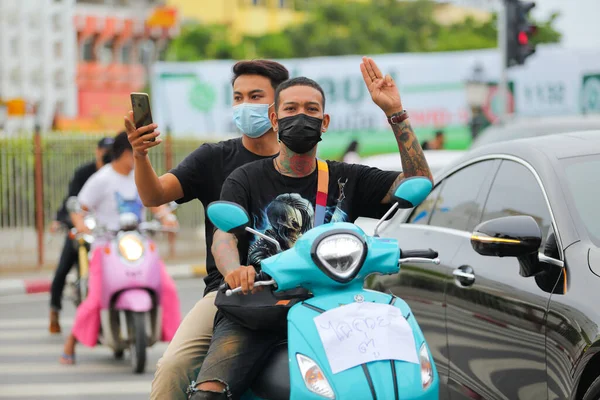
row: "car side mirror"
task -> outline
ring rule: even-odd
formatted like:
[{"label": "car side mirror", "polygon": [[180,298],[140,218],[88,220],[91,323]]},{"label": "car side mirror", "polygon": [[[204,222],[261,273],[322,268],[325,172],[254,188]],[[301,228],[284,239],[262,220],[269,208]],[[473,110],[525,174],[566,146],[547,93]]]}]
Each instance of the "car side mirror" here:
[{"label": "car side mirror", "polygon": [[430,193],[433,186],[432,181],[428,178],[420,176],[417,176],[404,179],[396,189],[392,198],[393,205],[378,222],[374,230],[374,237],[380,237],[378,232],[381,225],[397,208],[404,209],[414,208],[424,201]]},{"label": "car side mirror", "polygon": [[487,256],[508,257],[519,257],[537,253],[542,241],[541,231],[536,221],[530,216],[510,216],[490,220],[479,224],[474,230],[471,237],[471,243],[474,250],[481,255]]},{"label": "car side mirror", "polygon": [[207,215],[214,226],[223,231],[229,233],[237,233],[244,230],[249,224],[250,220],[246,211],[242,207],[235,203],[226,201],[216,201],[211,203],[210,203],[207,209]]},{"label": "car side mirror", "polygon": [[[479,254],[485,256],[510,257],[517,257],[520,267],[519,272],[521,276],[526,277],[535,276],[544,270],[541,262],[548,258],[538,252],[542,239],[540,227],[534,219],[530,216],[511,216],[490,220],[479,224],[475,229],[471,237],[471,243],[474,250]],[[544,260],[540,260],[542,256]]]}]

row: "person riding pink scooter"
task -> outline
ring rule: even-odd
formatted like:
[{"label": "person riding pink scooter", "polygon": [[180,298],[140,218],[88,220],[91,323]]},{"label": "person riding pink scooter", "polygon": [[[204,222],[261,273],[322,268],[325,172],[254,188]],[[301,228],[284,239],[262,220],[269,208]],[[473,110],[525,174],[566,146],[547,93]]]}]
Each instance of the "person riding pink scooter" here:
[{"label": "person riding pink scooter", "polygon": [[[93,212],[97,225],[112,231],[120,231],[123,213],[137,216],[139,223],[142,219],[144,209],[138,194],[133,175],[134,163],[132,149],[125,132],[121,132],[115,138],[113,146],[113,161],[91,176],[78,195],[78,202],[83,210]],[[87,346],[92,347],[97,345],[101,323],[101,309],[106,307],[107,299],[103,289],[119,288],[119,282],[112,282],[119,277],[102,277],[103,264],[110,255],[111,244],[106,240],[99,239],[92,244],[88,283],[88,295],[78,308],[71,334],[66,340],[60,362],[64,364],[75,364],[75,342],[80,342]],[[157,296],[161,312],[157,314],[162,318],[160,340],[170,341],[178,328],[181,318],[179,300],[175,283],[168,274],[164,264],[155,253],[154,259],[160,266],[160,271],[144,278],[158,290]],[[113,306],[118,310],[143,311],[147,296],[141,289],[127,288],[131,293],[127,296],[120,295]],[[167,206],[163,206],[150,209],[160,221],[163,227],[174,228],[178,226],[176,218]],[[92,233],[84,222],[83,213],[71,213],[71,218],[78,233]],[[154,251],[154,244],[149,242],[148,246]],[[140,301],[140,305],[130,303]]]}]

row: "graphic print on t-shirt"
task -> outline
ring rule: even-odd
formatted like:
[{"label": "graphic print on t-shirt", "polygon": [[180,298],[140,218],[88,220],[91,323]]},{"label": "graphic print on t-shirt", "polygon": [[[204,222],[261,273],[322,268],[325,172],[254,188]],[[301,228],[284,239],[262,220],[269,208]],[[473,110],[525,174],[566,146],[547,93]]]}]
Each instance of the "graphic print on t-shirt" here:
[{"label": "graphic print on t-shirt", "polygon": [[[284,251],[292,247],[301,236],[313,227],[314,219],[314,205],[297,193],[288,193],[279,195],[263,209],[262,216],[254,216],[254,228],[258,231],[277,240]],[[248,264],[258,266],[262,260],[276,254],[276,248],[272,243],[260,238],[255,238],[250,244],[248,255]],[[345,198],[344,187],[348,180],[338,179],[339,195],[335,205],[326,208],[325,223],[332,222],[344,222],[348,220],[348,214],[341,208]]]},{"label": "graphic print on t-shirt", "polygon": [[119,192],[115,192],[115,196],[118,210],[119,214],[132,213],[136,215],[139,221],[143,220],[142,219],[142,215],[143,205],[140,198],[136,192],[135,198],[131,199],[125,199]]}]

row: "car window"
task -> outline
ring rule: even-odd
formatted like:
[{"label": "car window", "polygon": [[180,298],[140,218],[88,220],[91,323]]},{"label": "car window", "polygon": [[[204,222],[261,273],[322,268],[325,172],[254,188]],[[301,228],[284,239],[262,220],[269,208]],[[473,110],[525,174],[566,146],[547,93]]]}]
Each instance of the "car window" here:
[{"label": "car window", "polygon": [[551,226],[551,219],[549,210],[542,191],[536,179],[530,170],[521,164],[506,159],[502,163],[494,180],[483,211],[482,221],[508,216],[523,215],[529,215],[533,217],[541,228],[542,234],[542,246],[543,246]]},{"label": "car window", "polygon": [[565,167],[565,171],[567,178],[568,188],[573,198],[573,207],[579,216],[590,237],[597,245],[600,244],[600,207],[598,207],[598,192],[600,185],[600,176],[597,171],[600,171],[600,154],[564,159],[562,162]]},{"label": "car window", "polygon": [[409,223],[420,224],[427,224],[429,220],[433,207],[441,188],[443,183],[436,186],[436,187],[420,205],[414,209],[408,221]]},{"label": "car window", "polygon": [[487,160],[470,165],[456,172],[450,176],[444,179],[443,187],[433,210],[429,225],[468,231],[472,230],[482,211],[482,204],[478,202],[478,196],[485,180],[493,170],[494,160]]}]

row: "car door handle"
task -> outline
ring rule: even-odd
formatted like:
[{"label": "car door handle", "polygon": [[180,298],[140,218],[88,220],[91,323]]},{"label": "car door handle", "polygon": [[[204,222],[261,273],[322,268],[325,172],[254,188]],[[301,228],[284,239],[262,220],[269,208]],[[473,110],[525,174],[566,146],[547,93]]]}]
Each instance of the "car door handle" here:
[{"label": "car door handle", "polygon": [[472,285],[475,281],[475,275],[473,270],[470,266],[464,265],[454,270],[452,274],[460,284],[464,286],[468,286]]}]

